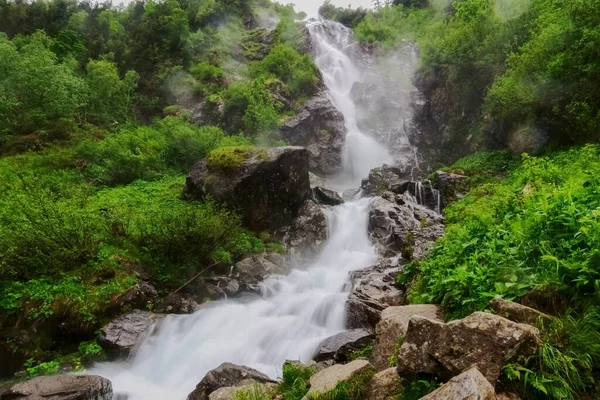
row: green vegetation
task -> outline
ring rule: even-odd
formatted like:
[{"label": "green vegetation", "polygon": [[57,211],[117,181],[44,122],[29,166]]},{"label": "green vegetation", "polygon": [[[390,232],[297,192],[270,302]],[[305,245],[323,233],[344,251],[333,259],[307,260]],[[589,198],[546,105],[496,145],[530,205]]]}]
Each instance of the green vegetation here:
[{"label": "green vegetation", "polygon": [[282,380],[277,389],[277,393],[282,395],[287,400],[301,400],[308,391],[308,383],[311,376],[315,373],[313,369],[308,367],[297,366],[290,363],[288,363],[283,366],[283,373]]},{"label": "green vegetation", "polygon": [[436,390],[443,384],[440,380],[435,377],[427,376],[420,377],[415,377],[406,381],[403,385],[399,399],[404,400],[417,400]]},{"label": "green vegetation", "polygon": [[447,225],[445,235],[422,262],[413,261],[400,278],[402,284],[410,284],[409,299],[416,303],[437,303],[444,306],[450,318],[459,318],[486,308],[490,299],[497,296],[520,301],[557,316],[557,320],[544,331],[544,343],[538,356],[533,358],[525,365],[509,365],[505,371],[506,379],[523,382],[528,398],[577,398],[580,394],[593,389],[600,359],[599,279],[600,275],[599,253],[600,241],[600,146],[589,145],[561,152],[550,153],[542,157],[523,156],[520,162],[500,151],[478,154],[459,161],[449,170],[460,169],[472,177],[473,188],[465,198],[449,206],[446,211]]},{"label": "green vegetation", "polygon": [[[181,198],[186,174],[201,159],[226,169],[239,164],[257,145],[279,145],[279,123],[317,88],[317,69],[303,47],[307,39],[293,20],[301,16],[292,7],[264,0],[137,1],[125,7],[74,0],[39,0],[30,2],[0,0],[0,344],[29,359],[25,367],[29,376],[57,372],[65,363],[80,368],[83,362],[102,355],[91,341],[99,327],[132,305],[121,306],[117,300],[134,288],[141,270],[163,296],[211,265],[205,274],[217,273],[250,252],[282,251],[266,231],[259,238],[244,228],[237,213],[211,201],[190,202]],[[274,32],[259,27],[262,19],[280,20]],[[19,340],[22,326],[33,328],[30,340]],[[266,157],[265,151],[257,151],[257,157]]]},{"label": "green vegetation", "polygon": [[348,360],[351,361],[355,360],[359,358],[365,358],[369,359],[371,357],[373,350],[373,344],[369,344],[360,349],[355,350],[351,352],[348,356]]}]

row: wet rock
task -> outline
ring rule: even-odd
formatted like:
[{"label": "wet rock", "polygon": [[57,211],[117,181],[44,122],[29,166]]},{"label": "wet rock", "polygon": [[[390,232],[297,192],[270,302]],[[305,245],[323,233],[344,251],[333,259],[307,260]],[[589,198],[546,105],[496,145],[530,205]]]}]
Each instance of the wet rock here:
[{"label": "wet rock", "polygon": [[413,199],[403,194],[397,195],[387,192],[382,198],[377,198],[372,202],[369,217],[369,233],[381,257],[386,258],[394,257],[399,254],[406,259],[421,259],[432,246],[437,239],[444,234],[443,216],[423,206],[414,203]]},{"label": "wet rock", "polygon": [[193,299],[184,296],[178,293],[170,293],[164,298],[162,303],[156,311],[162,313],[185,314],[189,314],[194,312],[200,305]]},{"label": "wet rock", "polygon": [[136,285],[112,301],[108,308],[110,310],[119,310],[126,306],[136,309],[144,309],[156,303],[158,299],[158,294],[155,288],[150,283],[143,281],[138,281]]},{"label": "wet rock", "polygon": [[346,364],[337,364],[319,372],[312,376],[309,381],[310,385],[310,389],[303,399],[310,399],[311,395],[317,393],[324,395],[335,388],[338,383],[350,381],[353,378],[360,374],[374,374],[375,372],[374,368],[368,361],[359,359]]},{"label": "wet rock", "polygon": [[552,321],[552,317],[537,310],[514,302],[505,300],[501,298],[495,298],[490,301],[490,306],[494,311],[495,313],[512,321],[519,323],[523,323],[535,326],[541,323],[542,325],[547,324]]},{"label": "wet rock", "polygon": [[343,114],[332,104],[326,93],[320,92],[307,101],[297,112],[295,116],[285,121],[280,131],[283,139],[294,145],[307,147],[309,154],[311,172],[324,175],[333,175],[341,169],[341,154],[346,131]]},{"label": "wet rock", "polygon": [[339,205],[344,203],[344,201],[340,195],[336,192],[332,190],[319,186],[312,189],[313,193],[313,200],[318,204],[322,204],[332,206]]},{"label": "wet rock", "polygon": [[395,368],[389,368],[375,374],[369,383],[366,394],[365,400],[396,400],[402,389],[403,383],[403,379],[398,374]]},{"label": "wet rock", "polygon": [[328,184],[327,183],[325,179],[311,172],[309,172],[309,179],[311,187],[312,188],[314,188],[318,186],[324,187]]},{"label": "wet rock", "polygon": [[364,196],[371,196],[380,195],[386,191],[391,191],[395,193],[401,193],[401,188],[410,181],[410,174],[399,168],[385,164],[381,167],[372,169],[369,174],[368,178],[362,179],[361,187]]},{"label": "wet rock", "polygon": [[284,274],[289,271],[290,267],[283,256],[277,253],[265,253],[261,254],[254,254],[247,257],[237,263],[234,270],[234,275],[239,282],[243,291],[259,291],[258,284],[264,280],[268,276],[274,274]]},{"label": "wet rock", "polygon": [[479,371],[477,368],[471,368],[453,378],[437,390],[421,398],[420,400],[446,400],[450,399],[455,400],[496,400],[494,388]]},{"label": "wet rock", "polygon": [[109,380],[99,376],[89,375],[58,375],[56,376],[45,376],[39,377],[14,385],[0,394],[0,400],[74,400],[111,400],[113,396],[112,384]]},{"label": "wet rock", "polygon": [[445,324],[441,322],[419,316],[413,316],[410,321],[404,342],[399,351],[397,369],[399,374],[430,373],[435,374],[446,380],[476,366],[491,384],[495,383],[504,364],[535,354],[540,343],[540,334],[537,329],[525,324],[519,324],[493,314],[477,312],[468,317]]},{"label": "wet rock", "polygon": [[313,360],[317,361],[321,361],[329,359],[333,359],[339,362],[345,361],[349,353],[372,343],[373,338],[373,334],[363,329],[353,329],[342,332],[325,339],[318,345]]},{"label": "wet rock", "polygon": [[377,370],[383,370],[389,367],[389,358],[393,355],[394,351],[398,351],[397,347],[401,340],[405,337],[411,317],[416,315],[443,322],[443,314],[441,308],[436,305],[423,304],[425,305],[413,305],[389,307],[382,311],[380,322],[377,325],[375,331],[376,335],[376,339],[373,351],[372,362]]},{"label": "wet rock", "polygon": [[357,271],[353,271],[351,274],[352,289],[346,304],[347,318],[347,327],[351,329],[358,328],[363,328],[373,331],[375,327],[380,320],[382,311],[388,307],[402,304],[404,299],[404,294],[396,285],[396,278],[401,272],[401,267],[381,264],[372,267]]},{"label": "wet rock", "polygon": [[210,394],[221,388],[228,387],[237,386],[241,383],[246,384],[253,382],[260,383],[274,383],[268,376],[254,369],[229,363],[223,363],[218,367],[208,372],[198,384],[193,392],[188,395],[187,400],[208,400]]},{"label": "wet rock", "polygon": [[152,333],[152,328],[164,318],[164,315],[138,310],[133,312],[119,317],[109,323],[102,328],[98,337],[98,341],[105,351],[110,359],[114,359],[127,357],[134,348],[148,335]]},{"label": "wet rock", "polygon": [[254,231],[275,230],[288,226],[295,218],[306,199],[310,197],[310,186],[308,172],[308,152],[305,148],[287,146],[268,149],[261,149],[249,154],[247,159],[231,171],[208,166],[204,160],[194,165],[187,177],[185,191],[186,197],[193,199],[202,199],[209,195],[217,201],[226,203],[240,211],[246,225]]},{"label": "wet rock", "polygon": [[328,234],[328,227],[327,218],[322,208],[320,207],[311,200],[307,200],[300,209],[297,217],[287,231],[283,233],[282,241],[288,248],[293,255],[300,262],[307,262],[314,256],[318,254],[321,246],[327,238]]},{"label": "wet rock", "polygon": [[469,190],[468,181],[468,177],[463,175],[441,171],[437,171],[434,176],[434,184],[439,191],[441,199],[441,207],[442,209],[453,202],[463,198]]}]

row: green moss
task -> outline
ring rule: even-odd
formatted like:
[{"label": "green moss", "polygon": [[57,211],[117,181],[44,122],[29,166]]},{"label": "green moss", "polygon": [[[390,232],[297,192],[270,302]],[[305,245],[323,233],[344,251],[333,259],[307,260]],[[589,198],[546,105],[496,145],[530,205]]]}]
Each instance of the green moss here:
[{"label": "green moss", "polygon": [[255,148],[251,146],[234,146],[232,147],[224,147],[216,149],[210,152],[207,158],[207,166],[227,171],[234,170],[237,168],[252,155],[255,150]]}]

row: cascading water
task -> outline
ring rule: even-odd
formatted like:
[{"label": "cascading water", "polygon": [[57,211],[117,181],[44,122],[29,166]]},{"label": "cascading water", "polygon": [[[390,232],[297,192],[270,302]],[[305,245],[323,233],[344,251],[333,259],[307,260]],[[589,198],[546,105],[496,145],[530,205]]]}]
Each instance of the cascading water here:
[{"label": "cascading water", "polygon": [[[349,293],[348,280],[350,271],[368,267],[376,262],[376,253],[367,235],[369,199],[360,199],[328,209],[329,237],[318,260],[310,267],[293,270],[288,276],[272,276],[261,283],[261,295],[248,295],[239,299],[220,301],[191,315],[170,315],[163,321],[158,333],[147,338],[128,361],[119,363],[104,363],[96,366],[89,372],[107,377],[112,381],[116,393],[126,394],[130,400],[168,399],[183,400],[207,372],[224,362],[251,366],[276,378],[285,359],[298,359],[308,361],[321,340],[345,329],[345,303]],[[338,23],[312,20],[309,26],[316,48],[316,63],[322,72],[332,100],[344,115],[348,129],[343,160],[343,186],[349,183],[356,185],[372,168],[391,161],[387,151],[374,140],[361,133],[354,119],[354,106],[349,99],[348,91],[361,76],[344,50],[350,43],[350,31]]]}]

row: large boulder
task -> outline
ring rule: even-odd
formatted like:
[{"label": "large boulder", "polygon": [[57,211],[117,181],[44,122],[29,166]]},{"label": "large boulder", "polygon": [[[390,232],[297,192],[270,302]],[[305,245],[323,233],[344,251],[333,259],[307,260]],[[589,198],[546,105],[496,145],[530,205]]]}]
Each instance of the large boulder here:
[{"label": "large boulder", "polygon": [[306,400],[317,394],[324,395],[334,389],[340,382],[348,382],[359,376],[373,375],[375,372],[374,367],[366,360],[359,359],[346,364],[336,364],[313,375],[309,380],[310,388],[306,395],[302,399]]},{"label": "large boulder", "polygon": [[361,188],[364,196],[371,196],[380,195],[386,191],[391,191],[395,193],[401,193],[401,187],[410,181],[410,172],[390,165],[385,164],[381,167],[375,168],[370,171],[368,177],[363,179],[361,184]]},{"label": "large boulder", "polygon": [[375,374],[372,378],[366,391],[365,400],[396,400],[403,387],[403,379],[398,374],[395,368],[389,368]]},{"label": "large boulder", "polygon": [[519,323],[523,323],[535,326],[539,324],[547,324],[552,321],[552,317],[535,309],[510,301],[505,300],[501,298],[495,298],[490,301],[490,306],[494,311],[495,313],[512,321]]},{"label": "large boulder", "polygon": [[411,196],[406,194],[394,194],[390,192],[385,192],[382,197],[376,199],[372,202],[369,214],[369,224],[368,229],[372,239],[381,257],[392,258],[399,254],[408,261],[413,258],[421,259],[439,237],[443,236],[444,231],[443,218],[440,214],[424,206],[417,204]]},{"label": "large boulder", "polygon": [[373,339],[372,333],[363,329],[352,329],[337,334],[323,340],[318,346],[313,358],[317,362],[329,359],[333,359],[339,362],[345,361],[350,352],[361,348],[372,343]]},{"label": "large boulder", "polygon": [[540,332],[535,328],[525,324],[519,324],[493,314],[477,312],[465,318],[446,323],[419,316],[413,316],[410,320],[404,342],[400,349],[397,364],[398,373],[402,376],[406,374],[425,373],[435,374],[446,380],[476,366],[489,382],[494,385],[501,372],[501,368],[507,363],[535,354],[540,343]]},{"label": "large boulder", "polygon": [[247,257],[236,263],[233,275],[241,285],[241,289],[245,291],[259,291],[258,284],[264,280],[268,276],[274,274],[283,274],[289,271],[290,267],[283,256],[277,253],[265,253],[261,254],[254,254]]},{"label": "large boulder", "polygon": [[389,367],[389,358],[393,355],[394,351],[398,351],[398,346],[405,337],[411,317],[417,315],[442,322],[443,320],[443,314],[440,306],[429,304],[422,305],[413,305],[389,307],[384,310],[381,314],[381,320],[377,325],[375,330],[376,334],[376,341],[373,349],[372,362],[377,370],[383,370]]},{"label": "large boulder", "polygon": [[441,387],[433,392],[421,398],[420,400],[446,400],[450,399],[455,400],[496,400],[495,390],[488,380],[479,372],[477,368],[471,368],[453,378]]},{"label": "large boulder", "polygon": [[254,383],[273,383],[273,381],[266,375],[254,369],[229,363],[223,363],[218,367],[208,372],[198,384],[193,392],[188,395],[187,400],[209,400],[209,395],[217,390],[221,388],[238,386]]},{"label": "large boulder", "polygon": [[312,189],[313,199],[316,203],[326,205],[333,206],[343,204],[344,202],[343,198],[338,193],[334,191],[321,186],[317,186]]},{"label": "large boulder", "polygon": [[327,217],[323,209],[311,200],[307,200],[300,209],[297,217],[288,229],[282,234],[281,241],[299,262],[307,262],[319,253],[321,246],[326,240],[328,236],[328,224]]},{"label": "large boulder", "polygon": [[453,202],[461,199],[465,196],[469,189],[468,180],[467,176],[441,171],[437,171],[434,176],[434,185],[439,191],[441,199],[441,207],[442,209]]},{"label": "large boulder", "polygon": [[309,154],[311,172],[326,175],[331,175],[339,172],[341,165],[341,156],[346,130],[343,115],[334,106],[326,93],[320,92],[310,99],[297,111],[296,115],[285,121],[281,129],[281,136],[291,144],[307,147]]},{"label": "large boulder", "polygon": [[134,348],[148,335],[152,333],[152,328],[156,328],[157,324],[164,318],[164,315],[138,310],[136,310],[131,313],[120,316],[109,323],[102,328],[98,337],[98,341],[105,351],[110,359],[114,359],[127,357]]},{"label": "large boulder", "polygon": [[396,278],[402,272],[402,267],[387,265],[384,262],[372,267],[352,272],[350,276],[351,277],[352,289],[346,304],[347,318],[347,327],[351,329],[360,328],[364,328],[374,332],[375,325],[380,321],[382,311],[390,306],[394,306],[402,304],[404,300],[404,293],[396,286]]},{"label": "large boulder", "polygon": [[113,396],[112,384],[109,380],[99,376],[89,375],[60,375],[56,376],[44,376],[35,378],[25,382],[19,383],[0,393],[0,400],[108,400],[112,400]]},{"label": "large boulder", "polygon": [[217,201],[227,203],[240,211],[247,226],[256,231],[280,229],[292,223],[306,199],[310,197],[310,187],[308,171],[308,152],[305,148],[288,146],[253,151],[245,154],[246,158],[241,164],[225,169],[202,161],[193,166],[186,179],[185,195],[192,199],[202,199],[209,195]]},{"label": "large boulder", "polygon": [[209,396],[209,400],[236,400],[248,398],[255,398],[251,396],[254,396],[261,399],[266,398],[273,398],[275,397],[277,385],[273,383],[260,384],[251,380],[241,381],[237,386],[225,387],[220,388],[213,392]]}]

